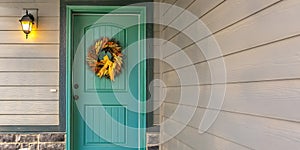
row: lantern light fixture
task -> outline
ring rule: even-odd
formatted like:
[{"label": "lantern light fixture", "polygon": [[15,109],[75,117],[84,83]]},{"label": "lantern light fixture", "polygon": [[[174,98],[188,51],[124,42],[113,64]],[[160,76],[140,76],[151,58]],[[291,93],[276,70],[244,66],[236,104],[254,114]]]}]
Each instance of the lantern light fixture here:
[{"label": "lantern light fixture", "polygon": [[[30,34],[30,32],[31,32],[34,25],[37,27],[37,9],[24,9],[26,14],[19,20],[21,24],[22,30],[26,35],[26,39],[28,39],[28,34]],[[33,11],[33,15],[32,13]]]}]

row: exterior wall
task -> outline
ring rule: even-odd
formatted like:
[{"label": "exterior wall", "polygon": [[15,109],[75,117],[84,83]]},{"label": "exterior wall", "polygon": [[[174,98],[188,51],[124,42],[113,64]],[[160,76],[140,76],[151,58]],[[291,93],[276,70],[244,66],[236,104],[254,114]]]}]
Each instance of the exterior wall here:
[{"label": "exterior wall", "polygon": [[[59,0],[0,0],[0,74],[0,107],[0,125],[24,125],[59,125],[59,103],[58,92],[54,93],[50,93],[50,89],[58,89],[59,61],[58,55],[59,49]],[[24,8],[38,8],[39,19],[37,31],[33,31],[29,36],[27,40],[25,34],[21,31],[21,27],[18,21],[23,15],[22,10]]]},{"label": "exterior wall", "polygon": [[[49,89],[58,89],[59,81],[59,0],[0,0],[0,91],[0,126],[10,127],[23,126],[46,126],[59,125],[59,92],[51,93]],[[65,133],[48,133],[50,132],[40,133],[26,131],[23,133],[0,133],[0,150],[17,150],[22,148],[30,150],[45,150],[50,149],[61,150],[65,149]],[[38,28],[29,35],[28,39],[25,39],[25,34],[21,31],[21,27],[18,21],[23,15],[22,8],[38,8],[39,17]],[[6,131],[1,127],[1,131]]]},{"label": "exterior wall", "polygon": [[[182,71],[192,65],[181,64],[173,68],[167,65],[161,66],[164,81],[166,85],[164,89],[168,92],[164,101],[162,111],[163,121],[173,121],[172,126],[162,126],[162,141],[178,127],[187,123],[180,120],[184,117],[190,117],[184,115],[170,119],[170,117],[176,108],[185,106],[185,110],[196,109],[193,118],[181,132],[161,146],[163,150],[201,150],[226,149],[230,150],[263,149],[296,149],[300,146],[299,137],[300,126],[299,122],[300,72],[299,68],[300,64],[299,46],[300,34],[300,23],[299,19],[300,11],[300,0],[294,0],[201,0],[165,0],[164,2],[178,5],[189,10],[199,17],[208,27],[221,48],[227,71],[227,83],[217,82],[211,83],[213,76],[211,76],[208,64],[212,64],[221,60],[221,56],[212,56],[206,60],[201,52],[206,50],[197,48],[194,43],[181,33],[171,28],[162,28],[163,38],[178,45],[181,49],[177,51],[169,48],[162,48],[164,60],[178,60],[177,53],[182,52],[189,56],[199,75],[200,84],[197,85],[190,83],[180,87],[176,71]],[[224,102],[221,109],[207,107],[211,89],[225,84],[227,86]],[[178,103],[180,88],[200,88],[200,97],[197,106],[188,104],[190,98],[185,96],[185,102]],[[198,129],[200,122],[206,110],[215,113],[220,112],[214,124],[205,132],[201,134]],[[167,13],[161,13],[163,19],[176,21],[181,12],[172,12],[172,9],[162,9]],[[205,42],[208,35],[203,35],[196,43]]]},{"label": "exterior wall", "polygon": [[[0,126],[8,126],[12,127],[21,126],[38,126],[59,125],[59,93],[51,93],[49,89],[56,89],[59,91],[59,42],[59,0],[0,0],[0,82],[0,107]],[[65,133],[58,133],[54,132],[46,133],[28,132],[25,127],[24,132],[20,132],[15,134],[11,133],[0,133],[0,149],[13,150],[24,148],[35,149],[33,150],[55,149],[57,150],[65,148]],[[25,39],[25,35],[22,31],[18,21],[23,14],[22,11],[23,8],[39,8],[38,29],[30,34],[28,39]],[[154,112],[155,124],[159,124],[159,109]],[[156,69],[154,76],[160,72]],[[155,68],[159,68],[157,64]],[[3,132],[5,130],[0,127]],[[157,95],[155,99],[158,100]],[[152,149],[156,148],[155,145]]]}]

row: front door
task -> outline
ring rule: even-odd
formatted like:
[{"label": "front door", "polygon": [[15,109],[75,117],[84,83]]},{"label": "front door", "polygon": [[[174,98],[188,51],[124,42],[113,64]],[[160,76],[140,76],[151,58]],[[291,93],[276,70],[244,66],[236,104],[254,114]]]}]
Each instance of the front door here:
[{"label": "front door", "polygon": [[[144,40],[145,34],[144,19],[144,8],[131,6],[123,7],[84,6],[69,6],[68,11],[70,27],[67,32],[70,32],[69,36],[69,46],[71,58],[71,83],[70,114],[71,119],[70,123],[71,129],[71,150],[131,150],[144,149],[145,145],[145,117],[144,113],[145,87],[145,63],[143,60],[145,57],[145,44]],[[89,51],[95,47],[97,41],[104,38],[113,39],[122,47],[123,61],[120,73],[116,74],[113,81],[105,76],[99,77],[88,63]],[[100,59],[107,55],[109,59],[113,60],[113,54],[104,51],[98,52]]]}]

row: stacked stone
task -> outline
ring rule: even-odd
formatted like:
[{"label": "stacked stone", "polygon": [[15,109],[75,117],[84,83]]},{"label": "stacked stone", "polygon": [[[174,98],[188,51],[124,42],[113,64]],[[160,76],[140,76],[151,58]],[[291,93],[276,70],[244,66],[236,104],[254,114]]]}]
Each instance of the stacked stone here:
[{"label": "stacked stone", "polygon": [[147,133],[147,150],[159,150],[159,132],[155,132],[153,133]]},{"label": "stacked stone", "polygon": [[42,133],[40,134],[1,134],[0,137],[0,150],[17,150],[21,149],[28,150],[65,150],[65,141],[66,143],[65,133]]}]

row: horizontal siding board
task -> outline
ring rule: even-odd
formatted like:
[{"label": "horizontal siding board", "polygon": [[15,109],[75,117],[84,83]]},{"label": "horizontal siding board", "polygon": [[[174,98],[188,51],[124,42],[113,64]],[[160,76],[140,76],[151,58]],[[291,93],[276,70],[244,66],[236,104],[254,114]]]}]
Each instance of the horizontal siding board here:
[{"label": "horizontal siding board", "polygon": [[[210,99],[211,95],[211,86],[183,86],[181,87],[170,87],[166,88],[166,95],[164,99],[164,102],[169,103],[180,104],[192,106],[196,106],[207,107],[209,99]],[[213,91],[218,93],[220,91]],[[197,95],[198,97],[198,98],[196,97]]]},{"label": "horizontal siding board", "polygon": [[[299,78],[300,72],[299,68],[300,64],[300,53],[298,49],[300,37],[293,38],[278,42],[268,45],[256,48],[246,51],[232,55],[224,57],[225,64],[226,70],[226,74],[223,74],[227,76],[227,82],[245,82],[254,81],[269,80],[288,79],[292,79]],[[173,79],[176,72],[180,73],[187,68],[191,68],[196,67],[197,72],[199,76],[199,80],[201,84],[225,83],[220,80],[212,75],[219,74],[219,76],[223,72],[216,73],[212,71],[220,71],[222,68],[217,68],[213,69],[213,66],[218,66],[217,64],[223,63],[223,58],[212,60],[198,64],[186,67],[183,66],[193,63],[189,59],[184,52],[179,52],[171,56],[166,58],[166,62],[169,62],[174,68],[185,67],[164,73],[167,85],[179,85]],[[166,70],[170,70],[173,68],[166,68]],[[184,75],[181,79],[185,79]],[[189,82],[183,84],[190,84]]]},{"label": "horizontal siding board", "polygon": [[[282,81],[260,82],[247,83],[229,84],[226,85],[226,94],[223,100],[222,110],[239,113],[248,114],[259,116],[272,118],[300,122],[300,117],[298,114],[300,102],[299,98],[300,96],[300,81],[296,80],[290,80]],[[191,91],[196,87],[190,86],[192,87],[168,87],[166,97],[164,101],[169,104],[181,104],[191,106],[195,106],[193,103],[193,99],[187,98],[187,96],[182,96],[183,101],[179,101],[181,91]],[[218,93],[222,93],[220,86],[222,87],[224,85],[206,85],[204,86],[200,86],[200,95],[198,103],[198,106],[202,108],[206,108],[208,107],[214,109],[214,106],[209,107],[208,105],[210,101],[213,102],[216,100],[215,97]],[[212,92],[212,86],[214,86],[213,90]],[[282,110],[289,110],[287,111],[280,111]],[[169,109],[165,109],[166,112]]]},{"label": "horizontal siding board", "polygon": [[[163,115],[180,122],[188,123],[192,118],[192,117],[195,112],[197,108],[195,107],[194,107],[183,105],[172,104],[166,103],[164,106],[164,111],[165,111]],[[184,128],[183,126],[178,126],[182,128]],[[173,133],[168,133],[171,135],[173,135]],[[170,130],[171,132],[171,129],[167,129]],[[173,130],[176,131],[178,130]],[[165,122],[167,123],[169,122]],[[166,124],[168,125],[170,124]],[[179,129],[181,128],[177,128]]]},{"label": "horizontal siding board", "polygon": [[[164,62],[164,58],[161,64],[161,70],[162,74],[167,71],[172,70],[172,68],[170,64],[168,64],[165,60]],[[163,79],[163,76],[160,77]]]},{"label": "horizontal siding board", "polygon": [[[188,28],[191,28],[185,31],[189,34],[196,34],[196,36],[192,36],[194,40],[198,40],[210,34],[200,34],[201,32],[201,28],[198,33],[199,26],[207,26],[210,31],[210,33],[213,33],[238,21],[251,15],[256,12],[265,8],[279,1],[280,0],[268,0],[264,1],[258,0],[252,1],[250,2],[246,0],[239,1],[235,0],[228,0],[230,1],[226,1],[221,5],[217,7],[212,11],[204,16],[201,20],[205,24],[201,25],[200,23],[195,23],[193,24],[197,26],[193,26],[193,25]],[[198,8],[200,7],[195,8],[199,3],[205,3],[199,0],[194,2],[190,9],[202,10]],[[213,3],[217,4],[219,2],[215,1],[213,1],[207,2],[207,0],[204,5],[211,3],[214,7]],[[178,42],[182,39],[178,34],[174,39],[178,38],[177,42],[175,43],[180,43],[182,42]],[[178,21],[177,26],[183,22],[190,22],[188,21]],[[173,36],[176,32],[170,32]],[[177,20],[180,20],[181,15]],[[186,19],[189,17],[182,17]],[[190,20],[194,20],[194,18],[192,19],[188,19]],[[188,25],[184,25],[185,28]],[[192,29],[194,30],[189,30]]]},{"label": "horizontal siding board", "polygon": [[[197,40],[201,40],[195,44],[200,45],[201,50],[205,52],[207,59],[214,58],[248,49],[269,43],[286,38],[300,34],[300,21],[294,20],[299,14],[300,2],[296,0],[291,0],[287,1],[282,1],[271,7],[249,17],[209,37],[208,35],[212,34],[203,29],[202,30],[199,28],[204,26],[200,23],[196,22],[183,31],[189,33],[191,38]],[[204,37],[208,36],[207,38]]]},{"label": "horizontal siding board", "polygon": [[200,17],[205,14],[212,9],[224,1],[226,0],[196,0],[193,4],[188,7],[187,10],[191,11],[193,14],[199,17]]},{"label": "horizontal siding board", "polygon": [[0,71],[22,71],[58,71],[58,59],[0,59]]},{"label": "horizontal siding board", "polygon": [[[59,30],[59,17],[39,17],[38,20],[38,28],[36,29],[34,28],[33,30]],[[0,30],[22,30],[21,26],[18,20],[21,18],[19,17],[1,17],[0,15]]]},{"label": "horizontal siding board", "polygon": [[[299,46],[299,42],[300,37],[294,37],[296,38],[289,39],[264,46],[252,49],[248,51],[241,53],[225,57],[225,63],[228,69],[227,70],[229,77],[229,82],[242,81],[249,81],[242,78],[256,77],[252,74],[250,75],[250,68],[256,68],[261,73],[256,75],[262,76],[261,72],[268,75],[283,76],[281,73],[292,74],[296,77],[299,73],[297,69],[292,69],[290,68],[300,65],[295,62],[298,62],[299,58],[298,50],[296,50]],[[173,68],[177,68],[186,66],[192,63],[196,63],[205,60],[205,59],[200,49],[196,45],[192,45],[184,50],[185,51],[180,51],[164,59],[167,62],[171,62],[171,64],[175,64]],[[266,71],[266,70],[272,71],[276,71],[276,75]],[[165,71],[171,70],[172,68],[166,68]],[[283,71],[284,69],[289,69],[289,71]],[[278,69],[278,67],[282,67],[282,69]],[[275,55],[268,55],[272,53]],[[245,73],[247,69],[249,72]],[[249,76],[245,76],[247,73]],[[278,70],[280,72],[278,75]]]},{"label": "horizontal siding board", "polygon": [[0,12],[1,16],[23,16],[22,12],[23,8],[37,8],[39,9],[38,14],[40,16],[59,16],[59,1],[55,0],[56,1],[48,1],[48,3],[41,3],[43,2],[37,3],[32,3],[34,2],[26,3],[22,2],[10,3],[0,3]]},{"label": "horizontal siding board", "polygon": [[[201,19],[199,20],[194,22],[182,31],[183,33],[187,34],[187,35],[191,40],[192,38],[192,42],[196,42],[212,34],[211,32],[203,22]],[[204,45],[200,48],[205,48],[210,45],[206,45],[211,43],[207,42],[206,43],[201,45]],[[173,37],[176,38],[181,39],[178,37]]]},{"label": "horizontal siding board", "polygon": [[58,115],[59,111],[59,102],[57,101],[0,101],[0,105],[1,107],[0,111],[0,115],[10,114],[10,115],[14,114],[18,115],[31,114],[49,114],[54,115],[52,114]]},{"label": "horizontal siding board", "polygon": [[188,145],[194,149],[195,150],[218,150],[222,149],[227,150],[250,150],[249,148],[242,146],[232,142],[210,134],[204,133],[205,134],[200,134],[197,129],[187,126],[186,128],[175,137],[175,139],[190,139],[184,141],[186,145]]},{"label": "horizontal siding board", "polygon": [[[193,106],[188,106],[173,104],[169,103],[165,103],[167,104],[164,104],[164,111],[163,118],[165,121],[171,119],[170,121],[172,122],[183,123],[184,120],[180,118],[179,117],[174,115],[174,111],[175,111],[177,107],[183,107],[189,109],[194,109],[195,111],[193,115],[191,116],[185,116],[190,118],[190,121],[185,124],[188,125],[197,129],[199,128],[200,122],[203,117],[203,115],[206,109],[201,108],[197,108]],[[173,134],[167,132],[171,132],[172,128],[171,130],[167,130],[163,131],[171,135]],[[197,133],[199,131],[198,129]],[[179,125],[180,127],[180,124]],[[166,126],[165,127],[166,129]]]},{"label": "horizontal siding board", "polygon": [[48,72],[42,73],[36,72],[38,73],[24,72],[22,73],[0,72],[0,86],[6,85],[4,86],[11,85],[19,86],[24,85],[52,85],[56,86],[60,83],[58,83],[59,77],[58,79],[59,73],[57,72]]},{"label": "horizontal siding board", "polygon": [[176,52],[182,49],[179,47],[174,43],[170,42],[165,42],[167,43],[163,43],[161,47],[162,47],[162,51],[161,55],[162,53],[162,58],[167,57],[167,56]]},{"label": "horizontal siding board", "polygon": [[225,138],[235,142],[252,148],[253,149],[271,149],[275,150],[288,149],[297,149],[300,145],[299,141],[300,137],[299,123],[272,119],[258,117],[245,115],[244,115],[223,112],[219,114],[219,115],[216,121],[208,131],[209,132],[214,134]]},{"label": "horizontal siding board", "polygon": [[[273,0],[259,1],[261,0],[249,1],[245,0],[239,1],[234,0],[230,0],[223,3],[223,4],[217,7],[212,11],[201,18],[202,23],[198,21],[189,26],[184,32],[188,34],[195,42],[215,32],[244,18],[249,16],[254,13],[267,7],[279,1],[280,0]],[[213,42],[214,37],[209,37],[197,43],[201,48],[205,51],[207,58],[217,57],[221,55],[221,51],[216,53],[211,54],[213,49],[218,49],[218,43],[226,45],[229,42],[220,43],[219,39],[215,42]],[[237,29],[232,27],[232,32],[234,32],[234,34],[229,33],[231,30],[225,30],[220,33],[221,35],[223,33],[229,36],[233,36],[238,33],[235,33]],[[180,35],[176,35],[172,41],[176,41],[176,37],[178,39],[176,43],[182,43]],[[236,43],[236,40],[232,40],[229,46],[240,45]],[[256,38],[248,39],[239,42],[243,43],[247,42]],[[252,29],[251,31],[247,31],[247,33],[252,31],[256,29]],[[244,25],[246,28],[250,25]],[[222,46],[220,50],[224,49]],[[236,8],[238,9],[233,9],[232,7]],[[220,34],[216,34],[217,37]],[[245,37],[249,35],[245,34]],[[248,24],[253,24],[252,22]],[[187,43],[188,45],[192,43]],[[224,40],[231,39],[229,38]],[[255,34],[256,32],[252,33]],[[256,28],[258,27],[253,27]],[[254,37],[256,36],[251,36]],[[239,38],[241,37],[236,37]]]},{"label": "horizontal siding board", "polygon": [[163,79],[166,85],[169,86],[191,85],[209,84],[218,82],[217,81],[217,79],[213,80],[212,81],[211,74],[212,74],[208,62],[204,62],[199,64],[189,66],[182,68],[170,71],[163,73]]},{"label": "horizontal siding board", "polygon": [[[205,108],[197,108],[193,116],[192,117],[191,121],[189,122],[189,126],[190,126],[196,129],[200,129],[200,125],[201,119],[203,119],[205,111],[209,110]],[[190,107],[193,108],[195,107]]]},{"label": "horizontal siding board", "polygon": [[[163,89],[166,91],[166,97],[164,99],[164,103],[175,103],[177,104],[183,102],[181,101],[180,100],[182,96],[181,91],[181,87],[168,87]],[[182,88],[184,88],[183,86]]]},{"label": "horizontal siding board", "polygon": [[59,25],[60,23],[58,15],[57,17],[39,17],[38,28],[35,30],[58,30],[60,29]]},{"label": "horizontal siding board", "polygon": [[33,31],[28,35],[28,39],[25,38],[25,33],[24,35],[23,31],[0,31],[0,44],[4,44],[27,43],[50,43],[55,44],[59,43],[59,31]]},{"label": "horizontal siding board", "polygon": [[[208,130],[207,132],[245,146],[254,149],[273,149],[278,150],[287,148],[288,149],[296,149],[300,146],[299,139],[299,124],[295,122],[291,122],[266,118],[259,117],[239,114],[224,112],[220,112],[216,120]],[[200,121],[203,117],[202,116],[206,109],[198,108],[203,110],[196,110],[197,117],[193,118],[194,122],[193,122],[192,126],[196,132],[199,127]],[[209,114],[213,114],[217,111],[209,110]],[[171,132],[173,130],[168,128],[167,132]],[[179,139],[187,139],[182,137]],[[174,121],[175,124],[178,121]]]},{"label": "horizontal siding board", "polygon": [[162,32],[162,36],[164,40],[168,40],[178,33],[179,32],[178,29],[173,28],[169,26],[167,26]]},{"label": "horizontal siding board", "polygon": [[177,73],[175,72],[177,71],[169,71],[171,72],[163,73],[162,77],[164,82],[166,86],[175,86],[173,85],[177,86],[180,85],[180,81]]},{"label": "horizontal siding board", "polygon": [[[183,143],[175,138],[173,138],[168,141],[164,143],[163,143],[162,147],[168,147],[168,149],[173,150],[177,149],[184,150],[194,150],[188,146],[184,143]],[[163,150],[167,149],[165,148],[166,149],[161,149]],[[164,133],[163,137],[165,135]]]},{"label": "horizontal siding board", "polygon": [[190,5],[194,5],[193,4],[195,0],[178,0],[173,4],[176,5],[178,7],[179,7],[183,9],[184,9]]},{"label": "horizontal siding board", "polygon": [[161,18],[163,24],[166,25],[170,24],[171,22],[183,12],[185,8],[191,4],[194,0],[177,0],[172,6],[168,8],[166,12],[164,12],[163,16]]},{"label": "horizontal siding board", "polygon": [[[173,124],[177,124],[177,125],[173,127],[180,126],[186,126],[185,128],[174,137],[174,139],[179,139],[184,141],[182,142],[195,150],[217,150],[221,149],[236,150],[248,150],[250,149],[227,140],[221,138],[207,133],[199,133],[199,131],[195,128],[188,126],[181,122],[178,122],[169,118],[166,118],[169,122]],[[171,133],[173,129],[173,131],[177,131],[177,129],[175,128],[170,128],[166,126],[166,130],[163,130],[162,132],[163,137],[166,133],[168,135],[166,136],[170,136],[174,133]],[[174,149],[178,149],[179,145],[176,144],[178,143],[172,143],[174,148]],[[184,139],[189,139],[187,140],[182,140]]]},{"label": "horizontal siding board", "polygon": [[161,18],[162,22],[162,24],[166,25],[170,24],[172,20],[173,20],[180,15],[180,14],[183,10],[183,9],[178,7],[174,5],[170,6],[172,7],[168,7],[170,8],[165,12]]},{"label": "horizontal siding board", "polygon": [[36,44],[32,45],[16,45],[10,44],[12,45],[8,45],[4,44],[6,45],[0,45],[0,49],[1,49],[0,53],[0,57],[2,58],[7,57],[22,58],[31,57],[29,58],[40,57],[54,57],[58,58],[59,56],[59,45],[40,45]]},{"label": "horizontal siding board", "polygon": [[165,58],[164,61],[165,61],[171,65],[172,65],[172,67],[168,67],[164,68],[164,71],[170,71],[170,70],[179,68],[192,65],[196,62],[200,61],[202,60],[203,62],[204,57],[200,49],[194,44],[193,45],[188,47],[187,49],[179,51],[172,55],[169,55],[171,56]]},{"label": "horizontal siding board", "polygon": [[6,125],[11,126],[18,125],[22,125],[26,126],[31,125],[58,125],[59,123],[59,116],[57,115],[0,115],[0,125]]},{"label": "horizontal siding board", "polygon": [[235,52],[253,47],[285,38],[300,34],[300,20],[296,19],[300,14],[300,0],[287,0],[279,3],[278,4],[244,20],[215,35],[214,36],[218,42],[222,50],[223,54],[227,54]]},{"label": "horizontal siding board", "polygon": [[225,100],[222,109],[237,112],[250,114],[270,117],[300,122],[299,112],[300,100],[299,101],[300,93],[300,81],[296,81],[290,80],[292,81],[285,81],[265,82],[253,83],[235,84],[231,84],[227,85],[227,89]]},{"label": "horizontal siding board", "polygon": [[[188,59],[189,57],[189,61],[193,63],[193,64],[196,63],[206,60],[205,56],[204,56],[202,51],[196,44],[192,44],[192,45],[184,49],[184,53],[187,57]],[[180,53],[175,55],[178,55],[174,57],[178,57],[179,54],[179,56],[182,55],[180,51]],[[183,66],[184,66],[184,64],[180,65]]]},{"label": "horizontal siding board", "polygon": [[[162,52],[163,55],[161,56],[164,58],[176,52],[177,52],[182,49],[190,45],[194,42],[190,37],[190,33],[188,32],[181,33],[177,34],[179,31],[175,30],[177,29],[173,29],[169,27],[163,31],[164,37],[166,40],[170,40],[168,42],[164,42],[163,44],[164,49]],[[191,34],[193,34],[192,32]]]},{"label": "horizontal siding board", "polygon": [[[210,95],[210,89],[207,90],[207,89],[197,86],[184,86],[180,87],[168,87],[166,90],[166,95],[164,99],[164,102],[169,103],[180,104],[194,106],[200,105],[197,103],[207,102],[208,100],[203,101],[205,100],[202,99],[208,99]],[[201,99],[199,102],[199,98]]]},{"label": "horizontal siding board", "polygon": [[166,0],[161,2],[166,4],[162,5],[159,5],[160,11],[160,17],[162,17],[167,11],[176,1],[177,0]]},{"label": "horizontal siding board", "polygon": [[173,42],[171,43],[175,44],[182,49],[187,46],[192,44],[194,41],[191,39],[190,38],[188,33],[182,33],[178,34],[174,37],[172,39],[171,38],[169,42]]},{"label": "horizontal siding board", "polygon": [[257,81],[261,80],[265,80],[286,79],[299,78],[300,72],[299,65],[300,67],[300,50],[299,52],[300,42],[299,44],[300,37],[294,38],[275,43],[247,51],[226,57],[225,56],[225,60],[227,71],[228,81],[231,82]]},{"label": "horizontal siding board", "polygon": [[281,0],[250,0],[252,1],[246,0],[228,0],[223,3],[223,4],[216,8],[211,12],[204,16],[201,20],[205,23],[212,33],[213,33],[236,22],[253,14],[277,2]]},{"label": "horizontal siding board", "polygon": [[52,86],[54,87],[0,87],[0,96],[1,94],[0,100],[57,100],[58,98],[58,92],[57,93],[52,93],[51,94],[50,89],[57,89],[57,91],[58,91],[58,87],[56,86]]}]

